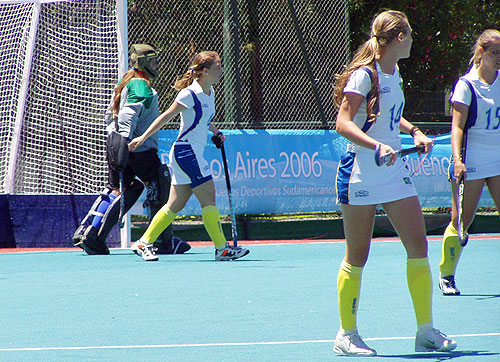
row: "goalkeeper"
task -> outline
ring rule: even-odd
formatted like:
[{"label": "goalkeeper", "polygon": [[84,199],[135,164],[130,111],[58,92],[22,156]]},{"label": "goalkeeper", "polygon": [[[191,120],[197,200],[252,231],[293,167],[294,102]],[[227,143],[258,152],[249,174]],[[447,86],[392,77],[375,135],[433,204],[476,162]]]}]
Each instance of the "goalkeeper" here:
[{"label": "goalkeeper", "polygon": [[[151,81],[155,79],[159,68],[155,49],[146,44],[137,44],[131,46],[130,53],[131,67],[115,88],[110,107],[105,117],[108,135],[107,142],[108,184],[94,203],[73,236],[73,243],[90,255],[109,254],[109,250],[106,244],[106,237],[117,222],[121,214],[126,213],[138,199],[146,186],[147,194],[144,206],[150,218],[168,201],[171,180],[168,167],[162,164],[158,156],[158,134],[154,135],[136,149],[129,153],[127,144],[129,140],[142,134],[151,124],[159,114],[157,93],[151,86]],[[163,254],[183,253],[190,249],[189,244],[179,238],[172,235],[172,226],[162,232],[154,243],[156,253]],[[120,191],[120,181],[122,185],[123,194]]]}]

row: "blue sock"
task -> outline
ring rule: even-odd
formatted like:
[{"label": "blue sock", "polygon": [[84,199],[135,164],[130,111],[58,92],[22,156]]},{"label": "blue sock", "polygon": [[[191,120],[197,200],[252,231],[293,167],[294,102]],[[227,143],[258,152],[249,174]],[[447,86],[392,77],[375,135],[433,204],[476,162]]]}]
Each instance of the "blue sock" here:
[{"label": "blue sock", "polygon": [[[96,211],[104,215],[105,213],[113,202],[116,199],[117,195],[110,193],[106,198],[102,200],[98,207]],[[103,216],[97,216],[97,215],[93,217],[92,226],[98,228],[100,227],[102,222]]]}]

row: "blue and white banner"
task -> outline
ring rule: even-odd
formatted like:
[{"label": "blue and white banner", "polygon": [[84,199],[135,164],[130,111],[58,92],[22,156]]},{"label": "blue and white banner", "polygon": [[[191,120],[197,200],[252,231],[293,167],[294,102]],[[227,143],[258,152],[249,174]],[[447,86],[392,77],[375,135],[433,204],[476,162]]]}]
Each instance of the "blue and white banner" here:
[{"label": "blue and white banner", "polygon": [[[315,212],[341,210],[336,203],[335,177],[339,160],[345,149],[347,141],[334,131],[314,130],[223,130],[226,137],[225,147],[233,195],[234,210],[236,214]],[[446,177],[451,153],[450,135],[436,137],[432,153],[421,163],[415,154],[410,156],[409,164],[422,206],[427,207],[451,207],[451,187]],[[220,151],[208,140],[204,155],[210,165],[216,188],[217,204],[222,214],[229,214],[229,207],[224,173]],[[168,163],[168,153],[179,132],[172,130],[162,130],[159,134],[159,154],[163,163]],[[194,195],[180,214],[195,215],[201,214],[200,206]],[[489,194],[485,192],[481,201],[481,206],[493,206]],[[403,147],[411,147],[413,143],[411,136],[403,136]]]}]

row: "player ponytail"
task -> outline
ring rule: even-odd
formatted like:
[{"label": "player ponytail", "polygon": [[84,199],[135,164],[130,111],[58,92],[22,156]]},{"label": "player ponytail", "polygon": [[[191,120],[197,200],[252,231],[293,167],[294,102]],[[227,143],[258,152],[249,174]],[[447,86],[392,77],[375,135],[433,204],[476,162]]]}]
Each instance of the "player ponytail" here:
[{"label": "player ponytail", "polygon": [[218,52],[210,51],[203,51],[196,55],[193,60],[187,72],[177,78],[173,86],[173,88],[179,91],[187,87],[192,84],[193,80],[199,78],[204,68],[210,68],[219,57]]},{"label": "player ponytail", "polygon": [[147,75],[143,72],[134,67],[132,67],[124,76],[114,90],[114,94],[112,106],[111,108],[113,112],[113,114],[117,115],[119,111],[121,99],[121,94],[123,89],[124,89],[131,79],[136,78],[141,78],[146,80],[151,87],[151,83]]},{"label": "player ponytail", "polygon": [[380,95],[378,73],[375,64],[377,54],[380,54],[400,33],[409,34],[410,30],[408,19],[404,13],[397,11],[388,10],[381,13],[374,18],[371,27],[371,35],[369,39],[358,48],[351,62],[346,68],[342,74],[335,74],[336,80],[334,86],[334,104],[339,108],[344,97],[344,89],[346,84],[353,72],[362,67],[369,67],[372,71],[372,80],[371,97],[367,103],[366,109],[370,122],[374,122],[378,114],[375,113]]},{"label": "player ponytail", "polygon": [[351,63],[346,68],[342,74],[335,74],[336,80],[334,87],[334,104],[339,108],[344,97],[344,89],[347,82],[354,71],[364,66],[369,67],[372,71],[372,87],[371,91],[372,95],[371,99],[368,101],[366,109],[370,121],[375,121],[377,115],[374,112],[375,106],[378,101],[379,96],[378,75],[375,65],[375,57],[378,51],[379,47],[375,37],[372,37],[358,48]]},{"label": "player ponytail", "polygon": [[481,49],[486,51],[490,45],[492,41],[500,40],[500,31],[493,29],[487,29],[481,34],[474,45],[472,49],[472,53],[473,55],[470,61],[470,65],[477,65],[481,63],[482,55]]},{"label": "player ponytail", "polygon": [[[151,86],[151,81],[156,77],[158,70],[158,66],[156,61],[157,57],[156,51],[150,44],[133,44],[130,49],[129,64],[130,68],[128,72],[126,72],[122,79],[116,87],[114,91],[114,95],[112,107],[112,111],[116,116],[118,114],[121,100],[121,95],[122,91],[127,85],[132,78],[141,78],[147,81],[148,85]],[[151,64],[154,59],[155,63]]]}]

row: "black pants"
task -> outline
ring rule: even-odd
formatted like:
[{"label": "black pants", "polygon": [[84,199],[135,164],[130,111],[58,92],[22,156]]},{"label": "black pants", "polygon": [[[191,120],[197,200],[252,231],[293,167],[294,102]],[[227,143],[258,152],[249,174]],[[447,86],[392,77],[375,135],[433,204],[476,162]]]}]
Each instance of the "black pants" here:
[{"label": "black pants", "polygon": [[[162,164],[157,154],[158,150],[156,148],[141,152],[130,152],[128,162],[126,168],[123,173],[124,181],[124,187],[126,188],[132,181],[136,176],[144,183],[154,180],[157,176],[157,169]],[[114,190],[119,190],[119,173],[108,166],[108,187]]]}]

